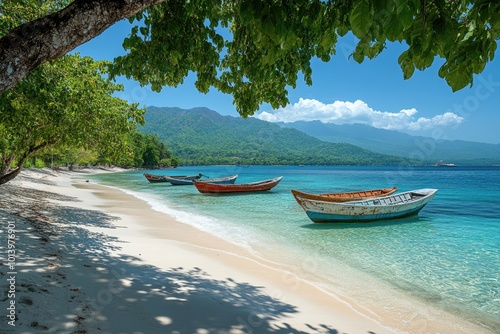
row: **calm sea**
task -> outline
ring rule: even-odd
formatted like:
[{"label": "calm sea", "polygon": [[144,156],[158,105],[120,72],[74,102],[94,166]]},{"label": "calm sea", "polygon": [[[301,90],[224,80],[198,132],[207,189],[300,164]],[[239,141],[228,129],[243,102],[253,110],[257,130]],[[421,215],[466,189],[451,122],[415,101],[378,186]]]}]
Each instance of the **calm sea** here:
[{"label": "calm sea", "polygon": [[[154,174],[187,175],[202,173],[212,178],[238,174],[237,184],[283,176],[279,185],[268,193],[217,196],[200,194],[194,186],[172,186],[168,184],[149,184],[143,175],[144,171],[95,175],[99,182],[119,187],[152,204],[154,208],[176,216],[179,220],[243,246],[260,256],[280,264],[341,294],[345,293],[366,301],[383,298],[375,287],[380,285],[398,293],[411,296],[472,321],[484,324],[494,332],[500,332],[500,167],[423,167],[299,166],[202,166],[152,171],[148,171]],[[438,188],[438,194],[417,216],[393,221],[359,224],[315,224],[311,222],[290,193],[291,188],[316,193],[358,190],[397,186],[402,191],[423,188]],[[366,277],[372,277],[371,288],[367,288]]]}]

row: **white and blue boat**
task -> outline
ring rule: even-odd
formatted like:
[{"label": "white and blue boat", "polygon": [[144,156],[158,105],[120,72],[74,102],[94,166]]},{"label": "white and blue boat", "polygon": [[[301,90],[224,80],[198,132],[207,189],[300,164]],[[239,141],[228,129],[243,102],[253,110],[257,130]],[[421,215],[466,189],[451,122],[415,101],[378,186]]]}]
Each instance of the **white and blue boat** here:
[{"label": "white and blue boat", "polygon": [[200,182],[216,184],[234,184],[236,179],[237,179],[238,175],[233,175],[229,176],[211,179],[197,180],[193,181],[195,182]]},{"label": "white and blue boat", "polygon": [[[172,177],[164,176],[165,179],[173,185],[192,185],[196,182],[208,182],[216,184],[233,184],[238,176],[239,175],[234,175],[223,177],[211,179],[207,176],[200,173],[200,174],[194,176],[180,177]],[[205,177],[208,179],[201,180],[201,177]]]},{"label": "white and blue boat", "polygon": [[165,180],[171,184],[174,185],[192,185],[194,181],[201,179],[201,177],[206,176],[200,173],[196,175],[182,176],[170,176],[164,175],[163,178]]},{"label": "white and blue boat", "polygon": [[380,197],[339,203],[305,198],[301,197],[298,202],[312,221],[316,223],[343,222],[365,222],[382,220],[400,218],[418,214],[421,209],[433,198],[438,189],[419,189]]}]

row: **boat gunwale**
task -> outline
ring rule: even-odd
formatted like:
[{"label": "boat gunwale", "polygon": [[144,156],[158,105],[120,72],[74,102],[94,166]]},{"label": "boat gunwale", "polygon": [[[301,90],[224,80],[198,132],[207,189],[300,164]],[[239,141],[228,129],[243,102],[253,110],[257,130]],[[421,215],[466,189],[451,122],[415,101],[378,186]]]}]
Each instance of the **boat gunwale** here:
[{"label": "boat gunwale", "polygon": [[[291,189],[291,191],[296,200],[299,201],[303,198],[328,202],[345,202],[361,200],[373,198],[377,197],[388,196],[394,194],[398,189],[396,186],[391,188],[385,188],[365,190],[345,192],[329,193],[313,194],[300,191],[295,189]],[[345,197],[344,195],[348,196],[357,194],[366,193],[381,192],[385,191],[385,193],[356,197]]]}]

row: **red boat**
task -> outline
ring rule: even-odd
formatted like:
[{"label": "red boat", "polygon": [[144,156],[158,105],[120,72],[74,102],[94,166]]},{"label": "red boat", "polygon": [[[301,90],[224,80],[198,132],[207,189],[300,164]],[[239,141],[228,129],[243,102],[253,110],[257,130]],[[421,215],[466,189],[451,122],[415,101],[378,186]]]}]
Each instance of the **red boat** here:
[{"label": "red boat", "polygon": [[275,187],[279,183],[282,178],[282,176],[272,179],[249,183],[237,184],[219,184],[211,183],[207,180],[200,182],[193,183],[200,193],[213,193],[217,194],[222,193],[237,193],[256,192],[267,191]]}]

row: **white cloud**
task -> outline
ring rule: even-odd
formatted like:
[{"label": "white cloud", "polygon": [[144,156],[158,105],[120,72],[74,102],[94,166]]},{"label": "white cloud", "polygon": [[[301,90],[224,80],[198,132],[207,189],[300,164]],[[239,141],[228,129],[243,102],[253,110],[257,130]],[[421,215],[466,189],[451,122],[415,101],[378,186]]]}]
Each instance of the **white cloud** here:
[{"label": "white cloud", "polygon": [[462,123],[465,119],[456,114],[449,112],[429,118],[421,117],[416,119],[415,115],[419,112],[414,108],[401,110],[395,113],[389,112],[378,111],[371,108],[364,102],[358,99],[354,102],[344,101],[336,101],[330,104],[325,104],[313,99],[306,99],[300,98],[298,102],[280,109],[272,113],[265,111],[255,115],[256,118],[271,122],[284,122],[307,121],[318,120],[324,123],[347,124],[362,123],[378,128],[390,130],[415,131],[427,130],[437,127],[449,126]]}]

